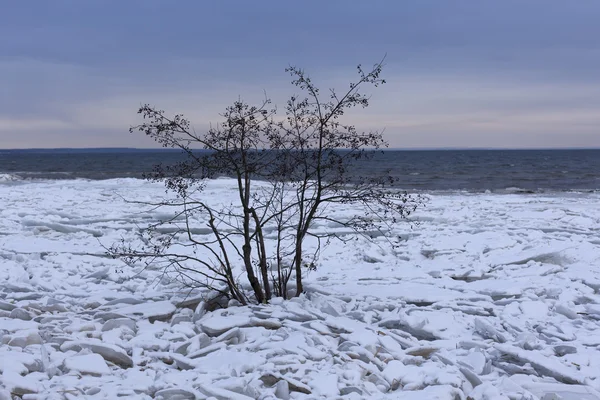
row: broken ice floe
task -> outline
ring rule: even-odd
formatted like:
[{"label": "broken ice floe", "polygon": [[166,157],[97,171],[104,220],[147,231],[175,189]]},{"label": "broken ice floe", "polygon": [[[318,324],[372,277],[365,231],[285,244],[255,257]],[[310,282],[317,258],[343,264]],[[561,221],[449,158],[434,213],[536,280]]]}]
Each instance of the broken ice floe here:
[{"label": "broken ice floe", "polygon": [[[149,200],[163,188],[134,179],[97,182],[64,181],[25,184],[0,188],[0,233],[0,261],[0,397],[48,398],[60,392],[66,397],[149,399],[153,398],[282,399],[323,398],[523,400],[576,399],[599,399],[600,379],[600,272],[597,267],[600,263],[600,197],[596,194],[568,197],[536,195],[439,195],[415,217],[431,222],[422,223],[399,250],[382,251],[378,242],[354,241],[351,250],[335,243],[322,252],[318,270],[308,274],[306,296],[289,301],[274,298],[270,305],[239,307],[205,293],[184,291],[161,276],[161,270],[132,271],[105,256],[97,237],[111,241],[123,236],[133,241],[138,210],[108,192]],[[221,182],[209,192],[221,199],[228,184]],[[398,235],[409,236],[406,226],[398,226]],[[146,213],[148,221],[161,215]]]}]

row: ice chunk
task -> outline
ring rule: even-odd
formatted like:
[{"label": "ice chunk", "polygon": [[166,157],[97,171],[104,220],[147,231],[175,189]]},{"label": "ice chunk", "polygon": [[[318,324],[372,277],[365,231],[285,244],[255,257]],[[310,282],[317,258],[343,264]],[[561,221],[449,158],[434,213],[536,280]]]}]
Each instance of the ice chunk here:
[{"label": "ice chunk", "polygon": [[387,365],[383,371],[383,376],[392,388],[401,386],[406,390],[417,390],[432,385],[450,385],[456,387],[460,387],[464,380],[461,373],[454,368],[448,367],[438,364],[428,363],[426,368],[414,365],[405,365],[401,362],[397,360],[392,360]]},{"label": "ice chunk", "polygon": [[548,305],[541,301],[524,301],[520,303],[520,308],[522,312],[524,317],[530,319],[545,319],[548,313]]},{"label": "ice chunk", "polygon": [[508,340],[508,336],[504,333],[501,332],[489,323],[481,318],[475,318],[474,323],[475,331],[480,334],[483,338],[490,339],[500,343],[504,343]]},{"label": "ice chunk", "polygon": [[315,395],[320,395],[326,398],[333,398],[339,396],[338,381],[338,377],[335,375],[324,373],[322,373],[317,376],[311,379],[310,384],[312,391]]},{"label": "ice chunk", "polygon": [[16,308],[12,310],[10,314],[10,318],[18,319],[22,320],[27,321],[31,320],[32,318],[31,314],[25,310],[21,308]]},{"label": "ice chunk", "polygon": [[563,315],[570,319],[576,319],[579,317],[577,313],[571,308],[564,304],[556,304],[554,311],[558,313]]},{"label": "ice chunk", "polygon": [[64,366],[67,370],[97,376],[108,374],[111,372],[104,359],[100,354],[87,354],[85,355],[79,355],[68,358],[64,360]]},{"label": "ice chunk", "polygon": [[577,352],[577,348],[573,346],[565,345],[556,345],[558,346],[554,346],[553,350],[557,356],[561,357],[568,354],[574,354]]},{"label": "ice chunk", "polygon": [[106,267],[97,271],[86,276],[84,277],[87,279],[95,279],[102,280],[106,279],[109,275],[110,271],[110,267]]},{"label": "ice chunk", "polygon": [[234,328],[248,326],[250,325],[250,317],[243,315],[230,315],[226,316],[212,315],[211,316],[200,321],[199,322],[200,327],[204,332],[210,336],[218,336]]},{"label": "ice chunk", "polygon": [[20,376],[19,374],[11,370],[5,370],[2,375],[2,381],[8,391],[13,394],[21,397],[28,394],[33,394],[38,392],[38,386],[36,381],[28,378]]},{"label": "ice chunk", "polygon": [[13,304],[9,303],[0,300],[0,310],[11,312],[12,311],[16,308],[18,307]]},{"label": "ice chunk", "polygon": [[587,313],[595,316],[600,319],[600,304],[586,304],[585,307]]},{"label": "ice chunk", "polygon": [[42,339],[37,332],[31,332],[24,336],[17,335],[13,335],[11,339],[8,343],[9,346],[12,346],[24,348],[30,345],[38,344],[42,344]]},{"label": "ice chunk", "polygon": [[107,361],[111,362],[124,368],[129,368],[133,366],[133,361],[121,347],[114,345],[102,343],[98,340],[89,339],[84,341],[68,341],[63,343],[60,347],[61,351],[73,350],[87,348],[103,357]]},{"label": "ice chunk", "polygon": [[570,385],[545,382],[520,382],[521,386],[542,399],[552,399],[552,397],[562,400],[600,400],[600,392],[589,386],[581,385]]},{"label": "ice chunk", "polygon": [[118,318],[114,319],[111,319],[105,322],[101,329],[103,332],[111,330],[119,327],[124,326],[130,329],[134,332],[136,331],[136,322],[133,320],[129,318]]},{"label": "ice chunk", "polygon": [[558,359],[544,356],[538,352],[525,350],[509,345],[502,345],[498,344],[494,347],[501,352],[520,360],[524,363],[529,363],[540,374],[554,378],[560,382],[571,384],[584,383],[584,377],[560,362]]},{"label": "ice chunk", "polygon": [[284,380],[281,380],[275,384],[275,395],[278,399],[285,400],[289,400],[290,398],[290,391],[288,382]]},{"label": "ice chunk", "polygon": [[[470,396],[467,398],[474,400],[510,400],[510,397],[503,395],[499,389],[494,386],[490,383],[486,382],[474,388],[474,390],[467,394]],[[526,397],[520,397],[523,399]]]},{"label": "ice chunk", "polygon": [[273,374],[267,374],[263,375],[260,379],[266,386],[271,387],[276,385],[279,381],[283,380],[287,381],[288,385],[290,391],[297,392],[305,394],[311,394],[311,389],[305,384],[297,380],[290,377],[285,377],[279,374],[275,373]]},{"label": "ice chunk", "polygon": [[481,375],[486,364],[487,360],[484,354],[480,351],[473,351],[461,360],[469,366],[472,371],[477,374]]},{"label": "ice chunk", "polygon": [[115,310],[114,312],[118,314],[137,316],[149,319],[151,323],[156,320],[161,321],[168,321],[176,311],[176,307],[169,301],[160,301],[156,302],[143,303],[129,306]]},{"label": "ice chunk", "polygon": [[160,390],[155,393],[154,398],[161,400],[194,400],[203,397],[198,393],[194,391],[180,388],[168,388]]},{"label": "ice chunk", "polygon": [[254,400],[251,397],[244,395],[222,388],[217,387],[213,385],[203,384],[199,385],[199,389],[209,395],[217,397],[218,399],[239,400]]},{"label": "ice chunk", "polygon": [[183,370],[190,369],[194,369],[197,365],[197,363],[193,360],[180,354],[176,353],[171,353],[170,356],[175,362],[178,367]]},{"label": "ice chunk", "polygon": [[135,305],[144,303],[144,301],[140,299],[136,298],[129,297],[125,297],[123,298],[118,298],[107,302],[101,307],[103,308],[107,308],[105,307],[115,305],[122,304]]}]

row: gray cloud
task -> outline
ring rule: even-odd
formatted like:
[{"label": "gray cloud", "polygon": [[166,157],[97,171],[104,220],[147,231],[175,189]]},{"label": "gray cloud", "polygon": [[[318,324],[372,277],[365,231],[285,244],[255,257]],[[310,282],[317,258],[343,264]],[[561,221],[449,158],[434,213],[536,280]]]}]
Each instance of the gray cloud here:
[{"label": "gray cloud", "polygon": [[264,89],[277,100],[294,91],[282,69],[290,62],[304,67],[326,86],[347,84],[356,63],[371,63],[388,53],[385,75],[390,83],[374,92],[372,107],[351,117],[363,129],[385,128],[392,147],[447,147],[600,146],[596,133],[600,124],[595,112],[600,104],[600,29],[600,3],[594,0],[565,1],[547,0],[487,2],[463,1],[376,2],[316,1],[293,3],[272,0],[257,2],[235,1],[205,2],[183,1],[94,1],[58,0],[51,2],[14,2],[4,6],[0,21],[0,147],[111,146],[150,146],[149,142],[123,134],[136,119],[135,108],[148,101],[173,112],[186,112],[200,129],[217,120],[220,109],[240,95],[249,100],[260,100]]}]

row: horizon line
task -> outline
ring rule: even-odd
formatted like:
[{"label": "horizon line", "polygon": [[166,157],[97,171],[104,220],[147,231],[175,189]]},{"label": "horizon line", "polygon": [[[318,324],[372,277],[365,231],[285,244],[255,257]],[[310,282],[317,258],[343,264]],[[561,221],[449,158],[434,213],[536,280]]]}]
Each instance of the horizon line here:
[{"label": "horizon line", "polygon": [[[538,150],[542,150],[546,151],[553,150],[600,150],[600,147],[577,147],[572,147],[409,147],[403,148],[397,147],[381,148],[376,150],[409,151],[472,151],[509,150],[514,151],[521,150],[525,151]],[[33,147],[31,148],[0,148],[0,151],[64,151],[75,150],[80,151],[84,150],[105,151],[125,150],[136,151],[180,151],[182,149],[157,147]],[[195,150],[206,150],[204,149],[192,149]]]}]

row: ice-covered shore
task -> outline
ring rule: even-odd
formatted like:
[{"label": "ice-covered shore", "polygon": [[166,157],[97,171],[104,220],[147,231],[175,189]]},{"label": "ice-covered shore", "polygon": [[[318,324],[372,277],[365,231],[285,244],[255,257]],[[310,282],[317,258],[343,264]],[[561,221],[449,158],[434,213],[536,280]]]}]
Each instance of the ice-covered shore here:
[{"label": "ice-covered shore", "polygon": [[[436,194],[415,216],[419,226],[398,225],[394,234],[406,241],[393,252],[378,238],[373,244],[358,237],[349,244],[333,243],[322,255],[318,270],[307,275],[307,295],[287,302],[274,300],[270,305],[219,309],[207,312],[202,293],[188,293],[162,278],[160,271],[131,271],[104,255],[103,246],[130,235],[137,225],[160,217],[122,199],[149,200],[165,194],[162,186],[132,179],[93,181],[0,182],[0,398],[59,399],[85,398],[180,399],[441,399],[600,399],[600,194]],[[210,183],[205,195],[225,199],[233,184],[227,179]]]}]

